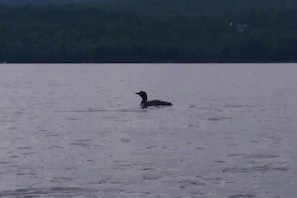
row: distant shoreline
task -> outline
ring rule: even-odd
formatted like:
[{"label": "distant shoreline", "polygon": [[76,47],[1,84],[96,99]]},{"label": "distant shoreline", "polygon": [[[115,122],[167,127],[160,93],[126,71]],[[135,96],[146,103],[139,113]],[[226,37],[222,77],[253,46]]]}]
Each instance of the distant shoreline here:
[{"label": "distant shoreline", "polygon": [[0,6],[0,62],[29,63],[35,62],[64,63],[151,63],[268,63],[297,62],[297,28],[296,24],[297,18],[297,3],[293,1],[287,1],[277,0],[273,2],[265,1],[250,3],[236,1],[236,4],[222,2],[218,4],[201,0],[188,0],[187,3],[179,0],[120,0],[102,4],[68,4],[41,6],[34,6],[30,4],[23,6]]}]

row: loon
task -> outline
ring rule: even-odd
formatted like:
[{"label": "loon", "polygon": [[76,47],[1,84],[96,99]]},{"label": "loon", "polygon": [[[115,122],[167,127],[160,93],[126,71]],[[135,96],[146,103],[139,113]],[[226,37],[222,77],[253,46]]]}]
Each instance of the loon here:
[{"label": "loon", "polygon": [[134,93],[138,95],[142,98],[141,104],[140,104],[142,108],[147,108],[149,106],[172,106],[172,103],[164,101],[156,100],[147,101],[147,96],[146,92],[142,91]]}]

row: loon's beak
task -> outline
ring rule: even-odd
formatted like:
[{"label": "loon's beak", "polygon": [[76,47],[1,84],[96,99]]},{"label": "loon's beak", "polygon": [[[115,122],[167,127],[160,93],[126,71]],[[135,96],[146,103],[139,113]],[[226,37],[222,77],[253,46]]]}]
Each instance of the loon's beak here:
[{"label": "loon's beak", "polygon": [[135,94],[139,95],[141,93],[139,92],[135,92]]}]

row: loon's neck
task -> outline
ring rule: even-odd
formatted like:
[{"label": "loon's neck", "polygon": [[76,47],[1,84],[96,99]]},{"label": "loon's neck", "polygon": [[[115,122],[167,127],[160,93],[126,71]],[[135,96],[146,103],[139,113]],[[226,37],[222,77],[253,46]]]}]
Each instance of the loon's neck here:
[{"label": "loon's neck", "polygon": [[147,100],[144,100],[144,98],[141,102],[141,107],[143,108],[147,108]]},{"label": "loon's neck", "polygon": [[141,104],[143,104],[147,103],[147,100],[146,99],[142,99]]},{"label": "loon's neck", "polygon": [[141,105],[142,108],[147,108],[148,106],[147,101],[142,101],[140,105]]}]

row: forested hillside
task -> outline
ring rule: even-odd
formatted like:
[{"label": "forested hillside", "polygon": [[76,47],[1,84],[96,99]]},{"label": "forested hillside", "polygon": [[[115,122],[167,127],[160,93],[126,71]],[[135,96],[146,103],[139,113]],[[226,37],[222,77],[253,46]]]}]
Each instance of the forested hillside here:
[{"label": "forested hillside", "polygon": [[289,0],[206,0],[116,0],[103,4],[93,0],[92,3],[66,4],[39,6],[28,4],[20,6],[0,6],[0,62],[286,62],[297,61],[297,1]]},{"label": "forested hillside", "polygon": [[82,3],[87,3],[91,2],[94,3],[103,2],[107,2],[111,0],[0,0],[0,4],[14,6],[31,5],[40,5],[57,4],[65,4]]}]

